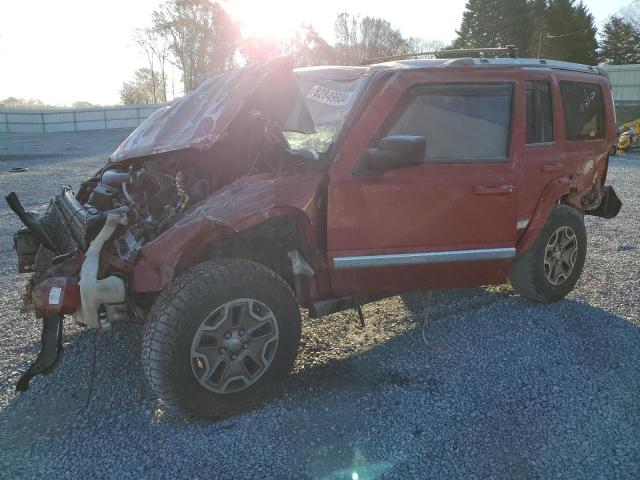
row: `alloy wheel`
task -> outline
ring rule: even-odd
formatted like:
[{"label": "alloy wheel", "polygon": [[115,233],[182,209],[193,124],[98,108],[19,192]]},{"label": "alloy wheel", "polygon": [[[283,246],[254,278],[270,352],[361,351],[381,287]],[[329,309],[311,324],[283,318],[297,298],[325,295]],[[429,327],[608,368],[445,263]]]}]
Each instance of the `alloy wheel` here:
[{"label": "alloy wheel", "polygon": [[217,308],[202,321],[193,339],[191,350],[191,365],[194,376],[203,387],[215,393],[231,393],[243,390],[254,384],[268,369],[275,355],[279,337],[277,321],[271,309],[257,300],[244,298],[230,301]]},{"label": "alloy wheel", "polygon": [[554,286],[558,286],[564,283],[570,276],[575,266],[578,255],[578,240],[575,232],[570,226],[562,226],[555,231],[550,237],[545,249],[544,268],[545,275],[548,281]]}]

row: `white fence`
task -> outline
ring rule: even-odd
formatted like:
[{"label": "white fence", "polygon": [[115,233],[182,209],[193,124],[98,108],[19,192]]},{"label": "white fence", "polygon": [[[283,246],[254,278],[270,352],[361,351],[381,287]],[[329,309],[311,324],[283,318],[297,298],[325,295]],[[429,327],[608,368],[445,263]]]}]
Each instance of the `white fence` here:
[{"label": "white fence", "polygon": [[616,102],[640,102],[640,65],[636,64],[628,65],[605,65],[604,68],[608,73],[611,81],[614,98]]},{"label": "white fence", "polygon": [[[108,129],[117,128],[135,128],[151,113],[164,104],[141,104],[109,107],[78,109],[42,109],[38,110],[22,109],[4,109],[0,107],[0,133],[29,132],[51,132]],[[613,89],[614,98],[617,104],[640,102],[640,65],[604,65],[609,74]]]},{"label": "white fence", "polygon": [[33,132],[56,132],[124,128],[135,128],[148,116],[163,104],[145,104],[143,105],[128,105],[109,107],[101,107],[81,109],[43,109],[39,110],[23,109],[6,109],[0,108],[0,133]]}]

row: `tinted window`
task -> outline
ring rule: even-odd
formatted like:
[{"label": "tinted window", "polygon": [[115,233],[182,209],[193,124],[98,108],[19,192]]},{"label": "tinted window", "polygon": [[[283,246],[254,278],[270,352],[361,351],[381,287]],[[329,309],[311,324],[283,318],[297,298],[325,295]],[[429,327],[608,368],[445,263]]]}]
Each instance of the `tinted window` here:
[{"label": "tinted window", "polygon": [[527,121],[526,130],[526,144],[553,142],[553,113],[550,87],[548,82],[540,81],[526,81],[526,117]]},{"label": "tinted window", "polygon": [[387,135],[413,135],[424,136],[427,142],[426,161],[435,162],[446,162],[496,160],[506,160],[510,130],[512,85],[479,84],[473,85],[459,84],[420,86],[412,90],[408,104]]},{"label": "tinted window", "polygon": [[602,91],[599,85],[575,82],[562,82],[560,84],[563,101],[567,139],[572,140],[584,140],[604,138],[604,109]]}]

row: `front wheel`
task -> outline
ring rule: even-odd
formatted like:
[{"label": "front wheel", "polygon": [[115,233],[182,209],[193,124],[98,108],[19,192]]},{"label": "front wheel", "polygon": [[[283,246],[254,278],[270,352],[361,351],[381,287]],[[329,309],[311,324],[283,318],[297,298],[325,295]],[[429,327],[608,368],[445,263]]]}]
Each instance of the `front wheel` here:
[{"label": "front wheel", "polygon": [[176,278],[172,284],[162,292],[151,309],[145,330],[143,349],[143,363],[146,375],[157,395],[171,408],[188,417],[224,418],[261,405],[277,393],[280,385],[293,365],[299,345],[301,329],[300,313],[295,296],[284,280],[268,268],[250,261],[238,259],[220,259],[197,265]]},{"label": "front wheel", "polygon": [[553,209],[543,230],[530,248],[515,259],[513,263],[509,279],[515,291],[528,299],[544,303],[554,302],[566,296],[574,287],[581,274],[586,256],[586,232],[582,215],[576,209],[563,205],[558,205]]}]

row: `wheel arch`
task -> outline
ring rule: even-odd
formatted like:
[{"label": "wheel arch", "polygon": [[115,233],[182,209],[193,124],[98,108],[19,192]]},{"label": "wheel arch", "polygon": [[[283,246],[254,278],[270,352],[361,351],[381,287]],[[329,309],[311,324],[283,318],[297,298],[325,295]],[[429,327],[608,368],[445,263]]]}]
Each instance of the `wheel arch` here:
[{"label": "wheel arch", "polygon": [[527,227],[524,233],[519,239],[516,244],[516,249],[518,254],[525,252],[533,243],[542,231],[555,204],[565,202],[571,192],[571,183],[569,179],[565,177],[561,177],[552,181],[545,187]]},{"label": "wheel arch", "polygon": [[161,291],[177,275],[198,263],[217,258],[239,258],[254,261],[272,270],[282,277],[295,292],[299,302],[304,305],[329,288],[325,261],[319,249],[315,231],[309,218],[302,210],[290,207],[278,207],[246,217],[233,224],[213,221],[201,222],[183,231],[178,245],[169,244],[170,239],[160,245],[154,244],[152,250],[144,250],[133,272],[133,289],[137,292]]},{"label": "wheel arch", "polygon": [[224,238],[214,246],[209,253],[209,258],[225,257],[251,260],[272,270],[282,277],[295,293],[300,304],[306,305],[309,301],[328,289],[328,279],[326,275],[326,263],[319,249],[310,224],[306,216],[291,214],[284,214],[271,217],[263,221],[255,223],[243,230]]}]

